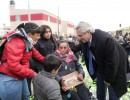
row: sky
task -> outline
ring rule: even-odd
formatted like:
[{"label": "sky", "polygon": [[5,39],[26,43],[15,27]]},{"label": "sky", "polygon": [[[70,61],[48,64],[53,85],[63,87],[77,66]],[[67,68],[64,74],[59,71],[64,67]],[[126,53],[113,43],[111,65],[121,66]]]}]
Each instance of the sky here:
[{"label": "sky", "polygon": [[[17,9],[28,9],[28,1],[29,1],[30,9],[42,9],[52,13],[56,15],[58,14],[58,6],[59,8],[59,15],[61,18],[61,20],[64,20],[69,21],[75,24],[76,25],[79,23],[77,22],[84,21],[90,23],[93,27],[108,31],[111,31],[119,29],[125,27],[130,26],[130,0],[19,0],[15,0],[16,8]],[[9,1],[11,0],[0,0],[1,1],[0,4],[0,27],[3,27],[4,23],[7,27],[8,26],[10,25],[9,8]],[[121,24],[121,27],[119,27],[119,24]]]}]

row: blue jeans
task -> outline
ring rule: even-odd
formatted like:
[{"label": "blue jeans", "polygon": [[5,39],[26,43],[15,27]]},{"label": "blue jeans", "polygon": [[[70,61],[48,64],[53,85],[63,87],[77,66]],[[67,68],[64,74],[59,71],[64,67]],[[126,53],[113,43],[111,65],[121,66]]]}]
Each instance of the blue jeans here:
[{"label": "blue jeans", "polygon": [[[97,99],[100,100],[106,100],[106,97],[107,87],[104,83],[104,78],[101,70],[99,70],[101,71],[97,70]],[[108,86],[109,98],[109,100],[119,100],[119,99],[116,95],[112,87],[110,86]]]},{"label": "blue jeans", "polygon": [[9,75],[0,74],[0,98],[3,100],[29,100],[29,96],[30,94],[28,89],[27,80],[26,79],[22,80],[19,80],[15,78],[8,76]]}]

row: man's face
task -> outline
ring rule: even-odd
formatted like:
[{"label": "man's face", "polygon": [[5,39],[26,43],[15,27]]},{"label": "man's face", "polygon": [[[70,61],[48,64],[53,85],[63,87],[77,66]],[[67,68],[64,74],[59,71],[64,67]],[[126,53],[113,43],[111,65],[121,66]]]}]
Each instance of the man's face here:
[{"label": "man's face", "polygon": [[36,34],[38,33],[35,34],[30,36],[33,40],[33,41],[37,42],[40,37],[40,34]]},{"label": "man's face", "polygon": [[79,39],[80,40],[84,43],[88,42],[90,40],[91,36],[92,36],[90,32],[82,33],[80,28],[79,27],[76,31],[76,33]]}]

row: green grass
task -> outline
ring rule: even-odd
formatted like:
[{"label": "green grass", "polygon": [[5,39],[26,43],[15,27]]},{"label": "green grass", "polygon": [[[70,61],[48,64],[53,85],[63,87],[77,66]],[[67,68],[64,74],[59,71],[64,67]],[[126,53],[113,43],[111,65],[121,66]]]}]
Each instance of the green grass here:
[{"label": "green grass", "polygon": [[32,96],[30,96],[29,100],[33,100],[35,98]]}]

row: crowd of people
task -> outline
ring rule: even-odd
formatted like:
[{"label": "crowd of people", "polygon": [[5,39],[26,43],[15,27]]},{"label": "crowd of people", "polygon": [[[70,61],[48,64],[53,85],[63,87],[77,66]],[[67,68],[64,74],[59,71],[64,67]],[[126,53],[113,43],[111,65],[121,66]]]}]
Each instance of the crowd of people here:
[{"label": "crowd of people", "polygon": [[[82,59],[85,63],[88,72],[93,81],[95,81],[97,87],[96,91],[98,100],[106,100],[106,93],[108,87],[109,95],[109,100],[119,100],[127,91],[127,75],[130,71],[128,60],[129,51],[128,47],[130,42],[124,42],[129,39],[124,38],[123,42],[119,43],[118,38],[114,38],[107,32],[103,31],[99,29],[96,29],[87,22],[79,22],[75,29],[76,31],[76,36],[71,36],[65,37],[53,35],[51,28],[47,25],[43,25],[39,26],[35,23],[31,22],[26,22],[28,23],[23,23],[19,25],[15,30],[7,34],[3,37],[6,38],[7,42],[4,47],[3,53],[1,58],[0,71],[0,100],[29,100],[30,95],[34,95],[34,100],[90,100],[89,90],[83,83],[74,87],[76,90],[67,88],[65,81],[62,77],[76,71],[79,73],[77,79],[82,82],[85,76],[84,71],[81,65],[78,61],[80,54],[82,57]],[[33,92],[32,94],[31,80],[33,84]]]}]

